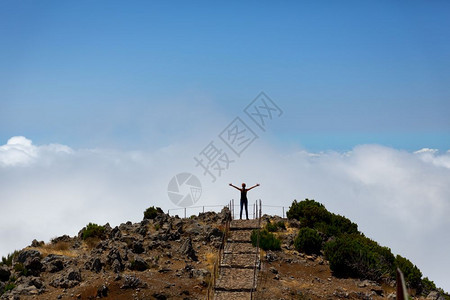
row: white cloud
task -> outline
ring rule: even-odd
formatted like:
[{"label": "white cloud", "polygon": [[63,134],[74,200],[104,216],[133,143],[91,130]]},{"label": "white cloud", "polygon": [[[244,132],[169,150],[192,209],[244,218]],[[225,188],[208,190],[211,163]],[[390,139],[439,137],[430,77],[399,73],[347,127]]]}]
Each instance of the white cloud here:
[{"label": "white cloud", "polygon": [[[225,204],[233,197],[238,200],[237,192],[226,185],[231,182],[261,183],[261,187],[252,190],[249,196],[251,204],[260,197],[264,204],[289,206],[293,199],[313,198],[325,204],[329,210],[346,216],[355,221],[366,235],[410,259],[417,264],[424,274],[446,289],[450,290],[448,273],[450,245],[449,227],[450,201],[450,152],[442,153],[429,149],[411,153],[377,145],[361,145],[346,153],[333,152],[313,153],[306,151],[283,153],[257,141],[213,184],[194,164],[193,158],[207,143],[193,143],[189,145],[172,145],[152,152],[140,151],[120,151],[101,149],[72,149],[63,145],[35,145],[25,137],[13,137],[0,150],[0,255],[25,246],[34,238],[46,240],[61,234],[75,235],[87,222],[118,224],[130,220],[139,221],[145,208],[155,204],[166,210],[173,207],[167,196],[167,185],[172,176],[180,172],[192,172],[199,177],[203,185],[203,194],[197,205],[216,205]],[[281,208],[264,207],[264,212],[281,214]]]}]

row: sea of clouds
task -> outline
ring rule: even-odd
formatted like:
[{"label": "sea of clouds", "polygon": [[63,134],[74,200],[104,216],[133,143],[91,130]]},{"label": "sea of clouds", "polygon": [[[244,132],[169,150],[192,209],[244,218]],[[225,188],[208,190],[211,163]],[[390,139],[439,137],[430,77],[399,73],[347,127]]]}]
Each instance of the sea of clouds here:
[{"label": "sea of clouds", "polygon": [[[359,229],[367,236],[392,249],[393,253],[405,256],[418,265],[422,272],[449,292],[450,237],[450,151],[442,153],[434,149],[422,149],[410,152],[377,145],[360,145],[347,152],[330,152],[312,153],[304,150],[280,151],[260,142],[254,144],[242,157],[235,160],[215,183],[195,165],[193,158],[202,148],[198,144],[186,145],[174,145],[150,151],[129,151],[105,149],[75,149],[61,144],[35,145],[27,137],[15,136],[0,147],[0,256],[29,245],[33,239],[48,241],[52,238],[64,234],[74,235],[89,222],[104,224],[108,222],[113,226],[128,221],[139,222],[142,218],[144,209],[153,205],[162,207],[165,211],[176,207],[167,196],[167,185],[171,178],[179,172],[192,172],[198,176],[203,186],[202,195],[196,206],[225,205],[232,198],[238,199],[239,195],[228,184],[246,182],[249,186],[259,182],[261,186],[249,192],[250,204],[256,199],[262,199],[264,205],[282,206],[289,207],[293,199],[301,200],[307,198],[314,199],[324,204],[330,211],[344,215],[359,225]],[[266,206],[263,212],[270,214],[282,214],[282,209]],[[190,209],[189,214],[197,212]]]}]

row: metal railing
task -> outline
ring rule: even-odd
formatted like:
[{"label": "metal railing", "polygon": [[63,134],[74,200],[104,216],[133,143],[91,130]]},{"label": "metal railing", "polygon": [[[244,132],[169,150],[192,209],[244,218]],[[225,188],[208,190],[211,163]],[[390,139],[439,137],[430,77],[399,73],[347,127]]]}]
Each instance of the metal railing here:
[{"label": "metal railing", "polygon": [[[214,289],[216,285],[216,281],[219,274],[218,275],[220,265],[224,255],[224,250],[226,242],[228,238],[231,219],[231,210],[230,212],[226,219],[225,226],[223,230],[223,233],[220,247],[217,255],[214,261],[213,268],[211,276],[211,280],[209,281],[207,293],[207,299],[213,299],[214,297]],[[231,206],[231,200],[230,202],[226,207],[230,208]]]},{"label": "metal railing", "polygon": [[[257,269],[259,268],[260,262],[260,247],[259,249],[260,242],[260,232],[261,224],[262,208],[261,199],[257,199],[255,203],[255,210],[257,217],[258,221],[257,238],[255,258],[255,261],[253,273],[253,280],[251,294],[251,299],[255,298],[254,297],[254,293],[256,292],[256,287],[258,274]],[[258,204],[259,201],[259,206]]]},{"label": "metal railing", "polygon": [[[220,210],[225,206],[221,205],[207,205],[205,206],[195,206],[180,208],[176,208],[168,209],[168,214],[171,215],[181,214],[186,218],[189,216],[210,211],[220,212]],[[289,208],[284,206],[267,205],[263,205],[257,206],[257,202],[262,200],[258,199],[249,209],[249,217],[252,219],[257,219],[259,213],[258,209],[264,208],[264,214],[277,215],[283,218],[286,218],[286,213]],[[235,204],[234,198],[233,200],[232,198],[227,206],[231,212],[232,219],[236,219],[237,216],[240,211],[240,204]],[[243,213],[245,213],[245,209],[243,209]],[[234,212],[236,207],[236,213]],[[261,214],[259,217],[263,216]]]},{"label": "metal railing", "polygon": [[170,215],[174,215],[174,212],[180,212],[184,214],[184,218],[186,218],[188,213],[191,215],[202,213],[205,213],[205,208],[207,212],[210,211],[220,212],[224,207],[223,205],[209,205],[207,206],[195,206],[180,208],[176,208],[168,209],[168,214]]}]

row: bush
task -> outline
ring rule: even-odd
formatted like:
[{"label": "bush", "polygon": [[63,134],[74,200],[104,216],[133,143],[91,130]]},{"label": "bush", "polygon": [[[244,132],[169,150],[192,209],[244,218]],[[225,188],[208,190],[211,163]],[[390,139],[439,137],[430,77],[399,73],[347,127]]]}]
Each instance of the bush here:
[{"label": "bush", "polygon": [[276,232],[280,230],[280,229],[285,231],[286,227],[283,221],[280,221],[275,223],[269,222],[267,222],[266,227],[266,229],[270,232]]},{"label": "bush", "polygon": [[385,277],[392,277],[395,269],[394,265],[395,259],[389,248],[379,246],[377,243],[359,234],[344,234],[331,242],[326,243],[324,248],[326,257],[330,263],[330,268],[335,276],[342,277],[351,277],[363,279],[379,280]]},{"label": "bush", "polygon": [[325,209],[324,205],[314,200],[305,199],[305,200],[298,202],[295,199],[287,212],[287,215],[288,219],[294,219],[301,220],[299,219],[305,217],[305,212],[314,208],[323,209]]},{"label": "bush", "polygon": [[282,230],[286,230],[286,226],[284,221],[280,221],[276,223],[277,227]]},{"label": "bush", "polygon": [[11,283],[7,283],[4,288],[4,292],[7,292],[14,289],[16,286],[15,284],[10,282]]},{"label": "bush", "polygon": [[430,293],[432,291],[436,290],[437,288],[434,282],[428,279],[428,277],[426,277],[422,279],[422,292],[426,295]]},{"label": "bush", "polygon": [[266,225],[266,227],[267,231],[271,232],[275,232],[278,231],[278,226],[276,224],[269,222]]},{"label": "bush", "polygon": [[270,232],[266,229],[264,229],[259,231],[257,230],[253,230],[252,232],[251,239],[253,246],[257,247],[258,232],[259,234],[259,247],[264,250],[281,250],[281,241],[274,234]]},{"label": "bush", "polygon": [[9,254],[5,257],[2,257],[2,262],[1,260],[0,265],[3,265],[12,266],[12,262],[15,257],[17,257],[17,256],[19,252],[20,251],[16,250],[14,252]]},{"label": "bush", "polygon": [[324,234],[328,237],[337,236],[344,234],[353,234],[358,233],[358,226],[345,217],[331,213],[320,203],[313,200],[306,199],[298,203],[295,199],[287,213],[288,218],[294,218],[300,220],[300,226],[316,229]]},{"label": "bush", "polygon": [[103,226],[98,225],[94,223],[89,223],[86,227],[82,234],[82,239],[85,240],[89,238],[93,238],[94,237],[98,238],[102,238],[105,232],[105,227]]},{"label": "bush", "polygon": [[421,293],[423,288],[422,285],[422,274],[420,270],[407,259],[399,255],[397,255],[395,261],[395,265],[403,272],[406,283],[410,288],[416,289],[416,293]]},{"label": "bush", "polygon": [[152,219],[156,218],[157,215],[162,214],[164,213],[161,208],[152,206],[152,207],[147,208],[144,212],[144,219]]},{"label": "bush", "polygon": [[294,241],[294,245],[297,251],[306,253],[307,254],[320,254],[320,251],[322,247],[322,239],[319,235],[316,230],[308,228],[302,228],[297,236]]},{"label": "bush", "polygon": [[14,266],[14,270],[20,274],[20,276],[27,276],[29,272],[29,270],[24,267],[22,263],[16,263]]}]

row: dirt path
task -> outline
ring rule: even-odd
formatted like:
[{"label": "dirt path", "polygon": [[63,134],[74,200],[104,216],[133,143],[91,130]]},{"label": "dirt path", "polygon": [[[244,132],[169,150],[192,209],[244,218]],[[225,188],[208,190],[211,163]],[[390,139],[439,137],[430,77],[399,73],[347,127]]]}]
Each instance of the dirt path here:
[{"label": "dirt path", "polygon": [[230,226],[229,237],[225,246],[223,259],[219,268],[218,278],[216,283],[214,299],[219,300],[225,299],[229,300],[238,299],[251,299],[251,293],[256,287],[256,276],[259,269],[255,267],[259,264],[259,255],[257,252],[257,248],[252,246],[251,241],[251,236],[252,230],[258,228],[258,220],[232,220]]}]

